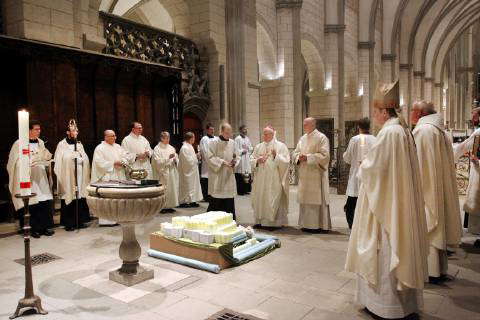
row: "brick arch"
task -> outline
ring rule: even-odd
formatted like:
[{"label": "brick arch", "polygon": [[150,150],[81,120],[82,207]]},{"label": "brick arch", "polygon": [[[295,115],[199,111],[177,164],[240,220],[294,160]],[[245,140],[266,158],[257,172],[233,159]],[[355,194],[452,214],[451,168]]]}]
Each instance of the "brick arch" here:
[{"label": "brick arch", "polygon": [[259,72],[260,80],[269,79],[276,79],[278,76],[277,51],[275,46],[273,40],[268,33],[263,24],[257,21],[257,59],[259,67]]}]

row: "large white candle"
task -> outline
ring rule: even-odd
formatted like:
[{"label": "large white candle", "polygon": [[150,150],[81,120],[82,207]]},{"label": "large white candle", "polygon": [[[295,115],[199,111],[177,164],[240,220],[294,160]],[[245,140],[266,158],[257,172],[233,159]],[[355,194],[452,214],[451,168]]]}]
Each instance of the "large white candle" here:
[{"label": "large white candle", "polygon": [[29,113],[23,110],[18,112],[19,144],[19,173],[18,175],[20,187],[20,193],[22,196],[31,195],[30,165],[29,138]]}]

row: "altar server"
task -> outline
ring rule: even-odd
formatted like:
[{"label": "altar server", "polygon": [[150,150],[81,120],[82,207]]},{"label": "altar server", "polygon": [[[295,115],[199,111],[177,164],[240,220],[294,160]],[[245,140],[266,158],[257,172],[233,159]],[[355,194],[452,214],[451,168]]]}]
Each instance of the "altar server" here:
[{"label": "altar server", "polygon": [[239,159],[235,143],[231,138],[232,134],[232,129],[229,123],[223,123],[220,128],[220,135],[209,143],[209,147],[207,155],[207,159],[209,166],[209,184],[208,191],[210,196],[209,205],[207,211],[222,211],[232,213],[235,219],[235,212],[234,197],[236,193],[236,183],[234,173],[235,167],[239,164]]},{"label": "altar server", "polygon": [[447,252],[447,246],[456,247],[461,243],[462,230],[458,192],[456,181],[456,173],[452,145],[445,132],[443,117],[436,112],[432,103],[422,101],[413,105],[413,114],[412,122],[416,124],[413,134],[415,139],[420,167],[421,178],[423,189],[429,244],[428,266],[430,282],[435,283],[445,278],[448,269]]},{"label": "altar server", "polygon": [[[119,145],[115,143],[116,139],[116,133],[112,130],[105,130],[104,135],[104,140],[95,148],[92,162],[91,183],[102,181],[117,180],[126,180],[124,164],[131,165],[135,160],[135,154],[129,153]],[[99,219],[99,224],[102,226],[111,226],[116,224],[115,222],[104,219]]]},{"label": "altar server", "polygon": [[208,123],[205,128],[207,134],[201,138],[199,145],[199,152],[201,156],[201,174],[200,179],[203,197],[204,201],[208,201],[209,197],[208,192],[208,174],[209,170],[207,158],[208,146],[210,142],[215,138],[214,134],[215,130],[212,124]]},{"label": "altar server", "polygon": [[161,213],[171,213],[175,212],[174,208],[179,205],[178,197],[179,177],[177,168],[179,160],[175,148],[169,144],[170,140],[170,134],[165,131],[161,133],[160,139],[161,140],[154,149],[152,160],[154,176],[160,181],[160,183],[166,187],[166,199],[165,208],[161,210]]},{"label": "altar server", "polygon": [[[470,159],[470,171],[466,196],[463,208],[465,212],[465,218],[468,225],[468,231],[473,234],[480,234],[480,173],[479,154],[472,154],[475,137],[480,136],[480,108],[474,108],[471,113],[472,117],[472,123],[475,129],[473,133],[464,141],[454,146],[454,157],[456,162],[464,154],[469,153]],[[480,239],[475,240],[475,247],[480,247]]]},{"label": "altar server", "polygon": [[[427,230],[417,153],[412,135],[398,117],[394,107],[396,101],[384,100],[377,101],[374,105],[373,117],[382,128],[377,137],[377,141],[361,164],[358,175],[361,182],[357,206],[347,254],[346,270],[357,274],[357,284],[356,301],[372,313],[381,318],[402,318],[414,313],[418,313],[423,303],[422,289],[428,278],[427,256],[428,252]],[[393,88],[398,92],[398,81]],[[392,87],[388,86],[385,90],[392,91]]]},{"label": "altar server", "polygon": [[238,195],[244,195],[250,193],[251,189],[251,185],[250,181],[252,169],[250,163],[250,157],[252,153],[253,149],[251,142],[247,135],[248,131],[247,127],[243,124],[239,129],[240,134],[235,138],[236,147],[239,153],[240,157],[238,166],[235,169],[235,175],[237,190]]},{"label": "altar server", "polygon": [[202,195],[199,177],[198,163],[200,155],[195,152],[193,145],[195,141],[195,136],[191,131],[184,134],[184,141],[179,154],[179,165],[178,169],[179,177],[179,194],[178,199],[181,207],[189,208],[190,207],[199,207],[198,201],[202,200]]},{"label": "altar server", "polygon": [[349,178],[346,193],[347,197],[347,201],[344,207],[347,222],[350,230],[352,227],[354,218],[354,214],[358,197],[358,192],[360,183],[357,177],[358,169],[362,161],[366,156],[376,140],[374,136],[369,133],[370,129],[370,120],[366,118],[358,120],[359,134],[350,139],[347,149],[343,154],[343,158],[346,163],[350,165]]},{"label": "altar server", "polygon": [[[85,199],[86,195],[86,188],[90,181],[90,165],[88,157],[85,152],[82,144],[77,140],[78,134],[78,129],[74,120],[71,120],[67,128],[66,134],[66,138],[60,141],[57,146],[54,157],[54,169],[57,179],[57,189],[62,202],[60,223],[65,226],[65,231],[72,231],[77,227],[82,228],[86,227],[85,223],[90,221],[90,217],[87,204]],[[78,183],[78,204],[76,202],[76,187]],[[78,222],[76,208],[78,206]],[[75,178],[75,170],[77,173],[77,178]]]},{"label": "altar server", "polygon": [[298,167],[298,174],[299,176],[297,200],[300,206],[299,213],[299,225],[303,231],[315,233],[331,230],[331,223],[329,207],[329,188],[328,171],[330,156],[329,141],[327,137],[316,129],[316,120],[313,118],[306,118],[303,122],[303,126],[305,133],[300,139],[295,149],[292,154],[293,161]]},{"label": "altar server", "polygon": [[[29,124],[29,136],[30,166],[31,192],[37,195],[29,199],[29,205],[31,232],[32,237],[38,238],[42,235],[50,236],[54,234],[53,227],[53,215],[51,202],[53,198],[50,184],[50,180],[47,174],[47,168],[50,168],[50,162],[52,155],[47,149],[44,142],[39,138],[41,131],[40,121],[31,120]],[[12,201],[20,219],[20,227],[23,228],[23,201],[14,195],[20,194],[19,177],[18,179],[19,171],[19,144],[17,139],[11,148],[7,165],[7,169],[9,176],[9,189],[12,197]]]},{"label": "altar server", "polygon": [[153,153],[149,141],[142,135],[143,129],[141,123],[137,122],[132,122],[131,127],[131,133],[123,139],[121,145],[124,149],[130,153],[135,154],[135,161],[132,165],[132,169],[145,169],[148,175],[147,175],[146,179],[152,179],[152,168],[151,164],[150,159]]},{"label": "altar server", "polygon": [[270,127],[263,128],[263,142],[256,146],[251,157],[251,164],[254,176],[251,199],[255,217],[255,223],[262,227],[272,228],[281,227],[287,224],[289,189],[288,168],[290,160],[289,150],[285,144],[277,140],[274,136],[274,129]]}]

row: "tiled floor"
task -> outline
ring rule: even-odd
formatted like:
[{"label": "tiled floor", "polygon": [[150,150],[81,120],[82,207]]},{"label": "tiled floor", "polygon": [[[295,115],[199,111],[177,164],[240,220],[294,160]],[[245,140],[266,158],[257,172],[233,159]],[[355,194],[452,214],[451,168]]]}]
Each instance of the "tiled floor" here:
[{"label": "tiled floor", "polygon": [[[33,268],[35,292],[41,297],[44,306],[49,312],[47,316],[30,315],[25,319],[82,319],[201,320],[225,308],[254,315],[259,318],[275,320],[370,319],[361,309],[353,303],[355,284],[353,275],[343,271],[348,239],[343,210],[344,197],[332,195],[332,223],[335,231],[327,235],[312,235],[303,233],[293,228],[288,228],[275,233],[282,240],[282,247],[260,259],[241,266],[214,274],[151,258],[144,254],[148,246],[148,235],[159,228],[159,223],[168,220],[172,215],[160,215],[151,223],[137,227],[137,234],[143,250],[141,264],[154,270],[156,278],[129,288],[108,280],[108,271],[119,267],[118,247],[121,236],[120,228],[99,228],[94,226],[79,232],[66,232],[59,228],[53,238],[32,239],[32,254],[48,252],[59,256],[63,259]],[[441,286],[428,285],[424,292],[425,304],[422,319],[480,319],[480,251],[472,248],[473,237],[467,235],[464,239],[465,243],[449,261],[449,273],[456,279]],[[0,319],[6,319],[15,309],[18,300],[24,293],[24,271],[22,266],[12,260],[23,257],[23,242],[20,235],[0,240]],[[248,197],[240,197],[236,200],[239,223],[248,224],[253,223],[253,216]],[[291,192],[289,223],[294,226],[298,217],[298,210],[295,201],[295,187]],[[194,214],[202,210],[186,209],[182,213]]]}]

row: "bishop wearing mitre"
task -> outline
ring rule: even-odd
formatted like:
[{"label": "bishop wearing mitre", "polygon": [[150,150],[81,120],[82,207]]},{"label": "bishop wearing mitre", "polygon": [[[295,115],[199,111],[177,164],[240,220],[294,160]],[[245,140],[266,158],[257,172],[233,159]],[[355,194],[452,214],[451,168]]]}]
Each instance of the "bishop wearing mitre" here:
[{"label": "bishop wearing mitre", "polygon": [[123,139],[121,144],[122,148],[130,153],[135,155],[135,162],[130,166],[134,169],[143,169],[147,171],[147,175],[146,179],[152,179],[152,168],[151,164],[150,159],[153,153],[149,141],[142,135],[143,129],[142,124],[138,122],[132,122],[131,126],[131,130],[130,134]]},{"label": "bishop wearing mitre", "polygon": [[154,149],[153,153],[152,162],[154,177],[160,181],[160,183],[166,187],[165,195],[166,199],[165,207],[161,211],[161,213],[172,213],[176,211],[173,209],[179,205],[178,197],[179,177],[177,168],[179,160],[175,148],[170,145],[170,134],[165,131],[160,134],[160,141]]},{"label": "bishop wearing mitre", "polygon": [[[51,202],[53,198],[49,179],[46,169],[50,167],[50,162],[52,155],[45,146],[44,141],[39,138],[41,131],[41,123],[35,120],[30,120],[29,127],[29,140],[31,192],[37,195],[29,199],[29,204],[31,233],[32,237],[39,238],[43,235],[50,236],[54,235],[53,226],[53,215]],[[16,198],[15,195],[20,194],[19,173],[19,143],[17,139],[11,148],[7,165],[7,169],[9,176],[9,189],[12,197],[12,201],[20,219],[20,227],[23,228],[23,219],[24,207],[22,199]]]},{"label": "bishop wearing mitre", "polygon": [[299,225],[304,232],[317,233],[331,230],[331,223],[329,207],[329,188],[328,171],[330,156],[329,141],[327,137],[316,129],[316,120],[313,118],[306,118],[303,123],[305,133],[300,139],[295,149],[292,154],[293,161],[298,167],[298,191],[297,200],[300,206],[299,213]]},{"label": "bishop wearing mitre", "polygon": [[[90,222],[90,217],[87,204],[85,199],[86,195],[86,188],[90,181],[90,165],[88,157],[81,143],[77,140],[78,134],[78,129],[74,120],[71,120],[67,128],[66,137],[58,143],[54,156],[54,169],[57,179],[57,189],[62,202],[60,223],[65,226],[65,231],[73,231],[76,227],[81,228],[87,227],[85,223]],[[78,186],[78,195],[75,193]],[[78,176],[75,178],[75,171]],[[76,211],[78,205],[78,213]]]},{"label": "bishop wearing mitre", "polygon": [[235,220],[235,210],[234,197],[237,192],[234,171],[239,162],[235,141],[231,139],[232,135],[232,129],[229,123],[223,123],[220,128],[220,135],[210,142],[207,157],[209,167],[208,190],[210,196],[209,205],[206,211],[222,211],[232,213]]},{"label": "bishop wearing mitre", "polygon": [[428,266],[430,282],[435,283],[446,278],[448,268],[447,253],[447,246],[456,247],[461,243],[462,230],[458,192],[456,181],[456,175],[452,145],[445,132],[443,117],[435,111],[434,104],[424,101],[413,104],[412,121],[416,125],[413,133],[415,140],[420,167],[421,178],[423,189],[429,244]]},{"label": "bishop wearing mitre", "polygon": [[382,90],[388,94],[382,99],[375,99],[373,117],[379,126],[383,126],[377,136],[377,140],[360,166],[358,174],[360,181],[359,196],[347,253],[346,270],[357,274],[356,301],[376,316],[389,319],[402,318],[414,313],[418,313],[423,303],[423,292],[424,284],[428,279],[427,257],[428,253],[427,229],[417,153],[412,135],[398,116],[395,108],[398,104],[398,82],[393,86]]},{"label": "bishop wearing mitre", "polygon": [[289,151],[286,145],[276,139],[274,129],[270,127],[263,128],[263,142],[256,146],[251,156],[251,165],[254,176],[251,199],[254,212],[256,225],[260,227],[273,228],[281,227],[288,224],[287,217],[289,192],[288,169],[290,158]]},{"label": "bishop wearing mitre", "polygon": [[200,155],[195,152],[193,145],[195,141],[195,135],[191,132],[186,132],[184,135],[184,141],[179,153],[179,162],[178,166],[179,180],[179,194],[178,196],[180,207],[191,208],[199,207],[198,201],[202,200],[203,197],[200,182],[198,166]]},{"label": "bishop wearing mitre", "polygon": [[[115,143],[116,139],[116,133],[112,130],[104,130],[104,140],[95,148],[92,162],[91,183],[115,180],[126,180],[124,164],[131,165],[135,160],[135,154],[129,153],[119,145]],[[99,219],[99,224],[102,226],[109,226],[116,225],[116,222],[111,221],[104,219]]]}]

